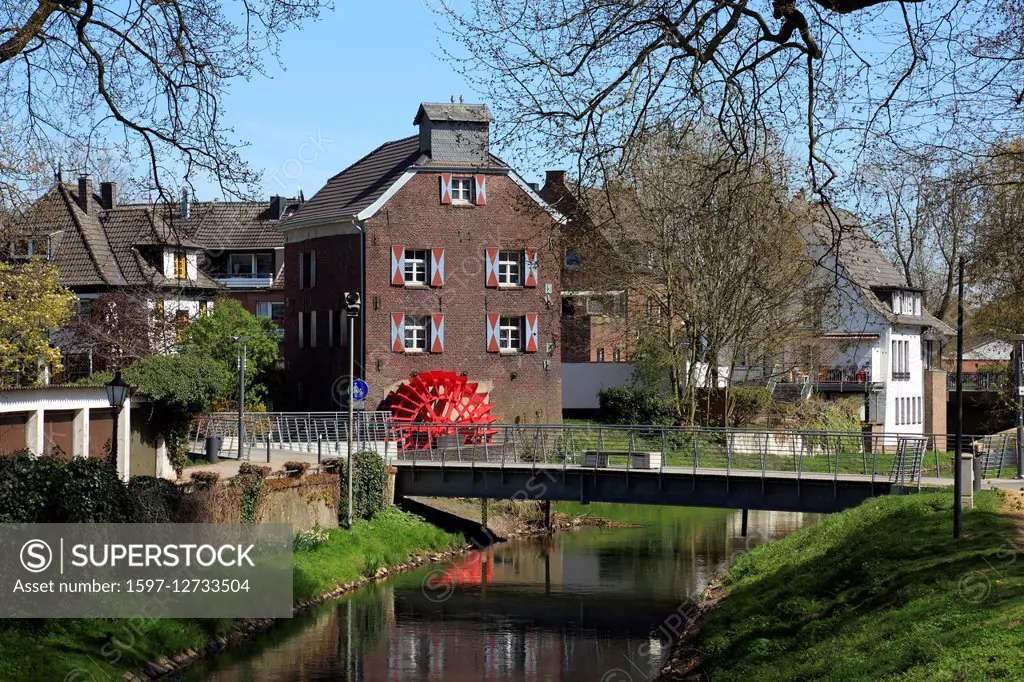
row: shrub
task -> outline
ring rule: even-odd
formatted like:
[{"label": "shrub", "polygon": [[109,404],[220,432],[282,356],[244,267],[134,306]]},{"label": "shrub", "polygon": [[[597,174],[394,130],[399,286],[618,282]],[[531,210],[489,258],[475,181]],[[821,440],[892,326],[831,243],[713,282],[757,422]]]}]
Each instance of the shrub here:
[{"label": "shrub", "polygon": [[[385,493],[388,475],[383,459],[376,453],[369,450],[352,454],[355,468],[353,479],[354,494],[353,503],[353,513],[355,517],[370,519],[385,509]],[[347,467],[344,459],[337,459],[338,472],[340,476],[341,506],[347,509]]]},{"label": "shrub", "polygon": [[180,487],[165,479],[143,476],[131,478],[128,484],[128,491],[133,501],[135,512],[135,523],[172,523],[177,521],[183,492]]},{"label": "shrub", "polygon": [[289,476],[296,477],[301,477],[309,467],[308,462],[294,461],[289,461],[284,463],[284,469]]},{"label": "shrub", "polygon": [[266,478],[272,470],[271,467],[256,464],[248,462],[244,462],[239,465],[238,476],[255,476],[261,479]]},{"label": "shrub", "polygon": [[671,422],[672,409],[664,397],[657,392],[650,389],[631,387],[612,387],[600,390],[599,397],[601,420],[611,424],[663,424]]},{"label": "shrub", "polygon": [[846,398],[833,401],[826,401],[818,399],[808,400],[797,408],[798,428],[803,430],[826,431],[832,434],[850,433],[851,436],[832,435],[827,437],[823,436],[813,445],[830,450],[838,447],[845,452],[859,452],[863,444],[860,436],[862,428],[860,412],[863,401],[858,398]]},{"label": "shrub", "polygon": [[321,466],[324,472],[331,473],[335,473],[340,471],[344,471],[344,460],[336,457],[332,457],[330,458],[324,458],[321,463]]},{"label": "shrub", "polygon": [[217,483],[220,477],[220,474],[216,472],[206,471],[197,471],[190,474],[191,483],[198,488],[207,488],[211,487]]},{"label": "shrub", "polygon": [[[100,458],[77,458],[70,460],[48,457],[35,458],[29,451],[22,451],[5,463],[4,475],[0,477],[0,523],[101,523],[146,522],[162,516],[158,503],[149,504],[152,497],[149,493],[156,484],[141,479],[133,486],[127,485],[119,479],[116,471]],[[165,487],[167,499],[173,499],[173,493]]]},{"label": "shrub", "polygon": [[731,387],[728,392],[729,409],[732,425],[737,427],[749,424],[766,415],[772,405],[772,398],[770,390],[765,387]]}]

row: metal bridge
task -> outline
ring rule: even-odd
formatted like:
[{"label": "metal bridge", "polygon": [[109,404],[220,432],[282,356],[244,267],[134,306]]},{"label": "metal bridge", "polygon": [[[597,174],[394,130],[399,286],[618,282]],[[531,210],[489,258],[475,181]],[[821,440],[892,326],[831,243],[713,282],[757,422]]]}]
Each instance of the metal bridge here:
[{"label": "metal bridge", "polygon": [[[954,439],[950,436],[783,430],[691,428],[660,426],[611,426],[591,424],[527,425],[432,425],[445,434],[425,443],[410,436],[421,433],[423,425],[407,426],[392,421],[387,413],[366,413],[360,417],[353,435],[355,448],[375,450],[397,469],[396,494],[407,496],[472,497],[503,499],[566,500],[818,512],[838,511],[878,495],[952,485]],[[255,414],[246,434],[254,453],[284,452],[299,460],[320,453],[347,453],[346,415],[339,413]],[[1015,442],[1004,434],[966,438],[964,450],[982,458],[987,477],[1009,476],[1016,472]],[[237,415],[208,415],[195,423],[193,447],[216,429],[227,440],[236,434]]]}]

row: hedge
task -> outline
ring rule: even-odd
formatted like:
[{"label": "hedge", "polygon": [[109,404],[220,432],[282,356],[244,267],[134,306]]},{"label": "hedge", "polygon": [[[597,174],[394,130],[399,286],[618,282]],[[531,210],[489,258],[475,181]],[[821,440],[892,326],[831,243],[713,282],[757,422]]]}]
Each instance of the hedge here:
[{"label": "hedge", "polygon": [[[355,466],[354,477],[353,515],[357,517],[369,520],[385,508],[385,494],[387,483],[386,465],[380,455],[370,450],[352,454]],[[348,483],[346,462],[345,458],[330,458],[323,461],[324,468],[340,473],[341,496],[339,513],[343,514],[347,513]]]},{"label": "hedge", "polygon": [[601,390],[599,394],[600,415],[603,422],[611,424],[665,424],[671,422],[673,411],[666,399],[657,392],[646,388],[624,387],[612,387]]},{"label": "hedge", "polygon": [[2,461],[2,474],[0,478],[0,523],[123,523],[158,522],[171,519],[177,507],[177,493],[174,485],[143,477],[126,484],[118,477],[116,469],[101,458],[75,458],[71,460],[53,457],[35,457],[25,449]]}]

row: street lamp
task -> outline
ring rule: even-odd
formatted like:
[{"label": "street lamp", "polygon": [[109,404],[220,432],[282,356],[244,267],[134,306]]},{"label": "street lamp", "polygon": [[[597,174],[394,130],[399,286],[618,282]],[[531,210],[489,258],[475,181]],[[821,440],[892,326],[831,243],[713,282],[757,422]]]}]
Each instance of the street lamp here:
[{"label": "street lamp", "polygon": [[344,295],[349,321],[349,362],[348,421],[347,458],[348,501],[347,528],[351,530],[353,522],[353,454],[354,415],[354,405],[352,385],[355,379],[354,349],[355,345],[355,322],[361,311],[361,298],[359,292],[349,292]]},{"label": "street lamp", "polygon": [[118,424],[120,412],[126,400],[129,396],[129,386],[123,381],[120,370],[117,370],[112,380],[104,386],[106,391],[109,406],[113,409],[113,429],[111,441],[111,455],[114,467],[117,468],[118,456]]},{"label": "street lamp", "polygon": [[238,460],[242,460],[244,452],[245,426],[244,420],[245,398],[245,375],[247,359],[247,343],[251,336],[231,336],[233,342],[240,345],[238,356],[239,390],[238,417]]}]

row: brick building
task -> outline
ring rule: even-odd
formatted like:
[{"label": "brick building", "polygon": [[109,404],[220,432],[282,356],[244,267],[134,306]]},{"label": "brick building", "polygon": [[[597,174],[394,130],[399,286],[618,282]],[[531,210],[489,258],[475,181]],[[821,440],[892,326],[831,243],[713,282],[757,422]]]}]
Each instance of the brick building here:
[{"label": "brick building", "polygon": [[331,179],[282,226],[285,234],[286,304],[285,363],[295,388],[294,407],[301,409],[334,409],[345,403],[348,369],[345,292],[360,292],[364,309],[357,321],[356,372],[370,387],[366,408],[375,408],[398,386],[418,374],[438,369],[463,374],[491,399],[500,421],[544,422],[561,418],[559,342],[559,254],[556,233],[562,219],[514,170],[489,152],[490,113],[486,105],[422,104],[415,118],[419,134],[384,144]]}]

